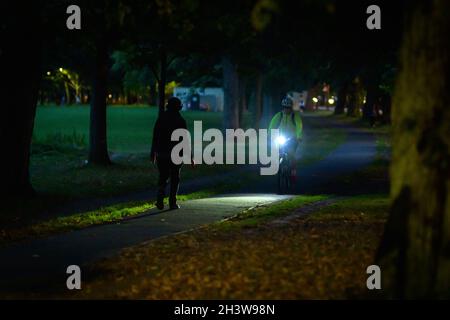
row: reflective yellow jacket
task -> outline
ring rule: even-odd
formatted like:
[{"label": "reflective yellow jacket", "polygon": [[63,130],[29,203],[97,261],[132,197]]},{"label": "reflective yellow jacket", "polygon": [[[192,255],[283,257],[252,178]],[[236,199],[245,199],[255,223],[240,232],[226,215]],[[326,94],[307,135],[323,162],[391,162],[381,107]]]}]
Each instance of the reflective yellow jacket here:
[{"label": "reflective yellow jacket", "polygon": [[269,130],[272,129],[279,129],[281,134],[285,135],[289,137],[295,137],[298,139],[302,139],[302,130],[303,126],[302,124],[302,120],[299,113],[294,111],[290,114],[285,114],[281,111],[274,115],[271,121],[269,126]]}]

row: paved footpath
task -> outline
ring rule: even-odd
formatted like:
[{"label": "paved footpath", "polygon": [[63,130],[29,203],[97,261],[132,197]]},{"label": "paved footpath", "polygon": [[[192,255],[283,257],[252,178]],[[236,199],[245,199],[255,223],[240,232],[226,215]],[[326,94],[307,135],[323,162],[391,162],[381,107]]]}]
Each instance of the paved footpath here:
[{"label": "paved footpath", "polygon": [[[249,186],[242,190],[233,190],[237,194],[232,194],[203,199],[181,202],[182,209],[173,211],[152,209],[142,215],[118,223],[91,227],[46,238],[26,241],[8,246],[0,249],[0,292],[28,292],[45,290],[50,283],[60,283],[60,288],[65,288],[67,266],[72,265],[82,266],[102,258],[110,256],[127,247],[164,236],[192,229],[201,225],[219,221],[252,207],[271,203],[285,199],[291,196],[273,194],[276,188],[274,177],[261,178],[261,183]],[[304,168],[299,169],[299,176],[302,183],[296,193],[328,193],[326,189],[329,180],[337,175],[360,169],[371,162],[375,154],[375,145],[373,136],[359,129],[343,128],[348,131],[347,140],[323,160]]]},{"label": "paved footpath", "polygon": [[229,195],[181,202],[182,209],[160,211],[153,209],[138,217],[128,219],[119,223],[91,227],[80,230],[16,244],[0,250],[0,298],[2,291],[17,290],[41,290],[45,288],[47,282],[56,279],[62,279],[60,284],[65,285],[66,269],[69,265],[84,265],[88,263],[113,254],[124,248],[167,235],[189,230],[204,224],[215,222],[234,215],[248,208],[281,200],[291,197],[272,194],[246,194],[237,196]]}]

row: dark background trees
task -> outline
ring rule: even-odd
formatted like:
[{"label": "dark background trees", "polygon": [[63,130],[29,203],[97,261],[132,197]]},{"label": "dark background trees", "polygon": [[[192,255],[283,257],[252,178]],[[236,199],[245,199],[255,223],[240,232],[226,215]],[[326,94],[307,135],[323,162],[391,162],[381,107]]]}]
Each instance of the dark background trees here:
[{"label": "dark background trees", "polygon": [[[395,55],[399,29],[393,23],[398,17],[398,6],[379,1],[383,9],[383,30],[369,32],[365,26],[365,9],[369,2],[363,1],[357,4],[334,0],[313,1],[249,0],[236,2],[222,1],[210,2],[187,0],[179,2],[169,1],[136,1],[102,0],[94,3],[82,2],[82,31],[68,31],[65,26],[67,1],[48,1],[40,7],[41,14],[28,13],[33,19],[21,36],[10,35],[10,42],[5,42],[4,48],[23,48],[28,44],[20,43],[29,33],[35,35],[37,31],[29,31],[31,26],[42,24],[46,26],[39,40],[31,39],[30,46],[36,54],[25,62],[16,64],[30,72],[39,72],[39,77],[44,76],[44,85],[49,84],[50,77],[61,68],[74,73],[85,86],[84,91],[91,108],[89,148],[89,163],[105,165],[110,163],[107,145],[106,114],[109,88],[117,88],[125,93],[124,86],[133,82],[148,92],[148,98],[162,110],[166,97],[165,89],[168,78],[189,84],[222,83],[225,91],[224,127],[235,128],[242,125],[242,115],[252,99],[256,127],[264,114],[266,121],[278,107],[280,99],[290,90],[301,90],[328,83],[338,95],[337,113],[347,106],[348,114],[357,114],[362,104],[361,97],[367,91],[366,116],[385,88],[385,96],[389,96],[389,84],[395,68]],[[80,100],[79,93],[70,93],[67,81],[62,81],[56,95],[64,96],[65,103]],[[44,41],[44,55],[39,54],[39,41]],[[4,23],[14,29],[14,22],[6,17]],[[36,96],[29,90],[22,95],[29,97]],[[32,124],[33,107],[28,116]],[[139,100],[130,96],[128,102]],[[19,81],[31,81],[31,76]]]}]

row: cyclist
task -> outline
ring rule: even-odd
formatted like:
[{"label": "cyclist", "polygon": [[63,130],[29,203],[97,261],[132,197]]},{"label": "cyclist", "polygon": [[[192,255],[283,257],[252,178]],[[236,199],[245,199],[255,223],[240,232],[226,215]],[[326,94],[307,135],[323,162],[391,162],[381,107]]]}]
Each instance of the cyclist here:
[{"label": "cyclist", "polygon": [[289,139],[289,144],[287,145],[288,151],[288,155],[291,161],[291,181],[294,185],[296,181],[296,169],[295,154],[299,143],[302,139],[302,133],[303,129],[302,120],[300,116],[300,113],[293,110],[293,101],[290,97],[286,97],[281,101],[282,110],[274,115],[269,125],[269,129],[279,129],[281,134],[287,139]]}]

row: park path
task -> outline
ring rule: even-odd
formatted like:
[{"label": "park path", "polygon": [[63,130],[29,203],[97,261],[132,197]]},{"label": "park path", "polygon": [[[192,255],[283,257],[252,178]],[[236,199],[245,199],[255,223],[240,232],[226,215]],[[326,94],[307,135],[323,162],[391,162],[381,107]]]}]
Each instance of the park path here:
[{"label": "park path", "polygon": [[[233,194],[222,195],[209,198],[181,202],[182,209],[174,211],[159,211],[153,209],[140,216],[124,220],[119,223],[97,226],[45,238],[21,242],[0,249],[0,292],[41,292],[46,290],[65,290],[66,268],[70,265],[83,266],[99,259],[113,255],[124,248],[164,236],[185,231],[232,216],[250,207],[265,205],[291,197],[287,195],[278,195],[274,193],[276,189],[275,177],[261,177],[260,181],[244,187],[240,190],[233,190]],[[299,183],[296,193],[306,193],[339,194],[339,186],[333,185],[332,181],[336,176],[349,173],[368,165],[374,158],[376,151],[374,138],[368,131],[340,125],[348,132],[347,140],[324,159],[311,165],[298,169]],[[57,288],[49,286],[56,284]]]},{"label": "park path", "polygon": [[[330,153],[325,159],[313,163],[304,167],[297,167],[297,182],[294,194],[318,194],[341,195],[367,193],[366,188],[354,189],[347,189],[336,180],[336,178],[359,170],[369,165],[374,160],[376,153],[376,145],[375,138],[369,130],[354,127],[350,127],[341,123],[335,123],[332,125],[341,127],[347,134],[346,141]],[[243,187],[239,192],[265,193],[276,192],[277,180],[277,176],[261,176],[258,183]],[[310,131],[306,139],[313,139],[313,135]],[[302,153],[301,144],[298,151],[300,158]]]},{"label": "park path", "polygon": [[281,200],[290,197],[271,194],[247,194],[243,195],[227,195],[210,198],[187,201],[182,203],[182,209],[171,211],[167,210],[161,211],[154,209],[138,217],[130,218],[114,224],[91,227],[80,230],[16,244],[0,249],[0,298],[2,291],[15,291],[20,292],[45,290],[48,283],[54,283],[60,279],[61,289],[65,289],[66,269],[69,265],[84,265],[88,263],[111,255],[126,247],[156,238],[189,230],[204,224],[215,222],[234,215],[248,208]]}]

